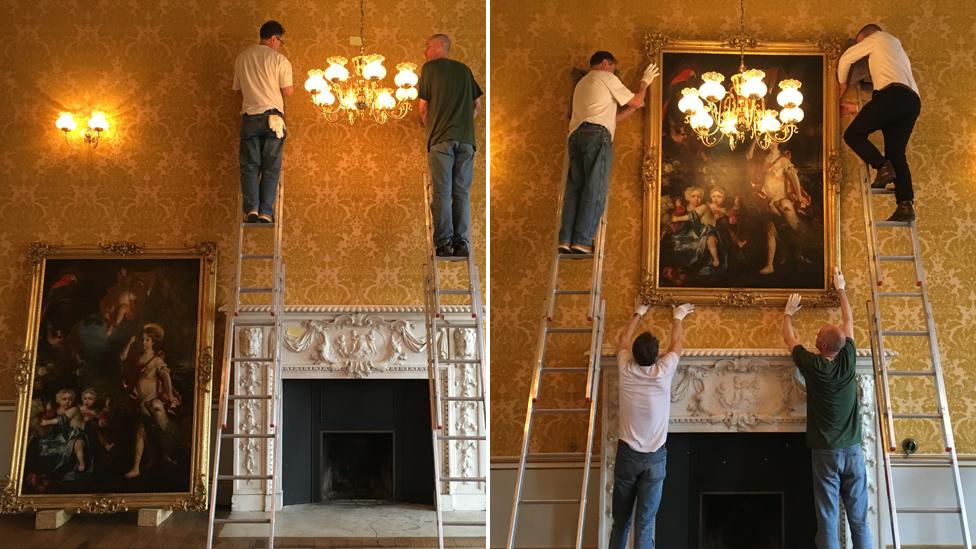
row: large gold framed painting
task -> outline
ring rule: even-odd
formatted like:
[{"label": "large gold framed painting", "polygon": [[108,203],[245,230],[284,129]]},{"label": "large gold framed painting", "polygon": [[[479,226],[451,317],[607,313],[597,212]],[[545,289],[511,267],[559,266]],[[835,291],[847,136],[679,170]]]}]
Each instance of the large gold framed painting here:
[{"label": "large gold framed painting", "polygon": [[147,249],[125,241],[92,248],[64,248],[33,242],[27,252],[33,275],[25,350],[16,372],[18,400],[10,482],[0,501],[0,512],[17,512],[44,509],[66,509],[91,512],[111,512],[150,507],[201,511],[206,505],[215,290],[216,246],[209,242],[178,249]]},{"label": "large gold framed painting", "polygon": [[[653,83],[647,110],[647,145],[643,164],[644,208],[643,298],[648,302],[669,303],[681,301],[734,306],[781,305],[792,292],[804,294],[804,303],[827,305],[836,301],[828,276],[838,258],[837,195],[840,173],[838,153],[836,63],[840,48],[832,44],[761,43],[743,34],[723,42],[673,41],[658,34],[645,38],[648,57],[661,68],[661,76]],[[735,77],[745,66],[749,80]]]}]

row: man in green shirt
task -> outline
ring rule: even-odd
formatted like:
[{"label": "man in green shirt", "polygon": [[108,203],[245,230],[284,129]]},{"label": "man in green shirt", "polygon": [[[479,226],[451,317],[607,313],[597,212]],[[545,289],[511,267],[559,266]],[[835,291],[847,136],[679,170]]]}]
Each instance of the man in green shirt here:
[{"label": "man in green shirt", "polygon": [[421,122],[426,128],[427,138],[428,162],[433,190],[431,209],[434,225],[434,243],[437,256],[465,257],[469,255],[470,232],[470,189],[472,181],[475,144],[474,119],[480,107],[480,98],[483,94],[468,66],[448,58],[451,45],[449,37],[443,34],[436,34],[427,39],[424,54],[427,61],[423,66],[418,87],[418,111]]},{"label": "man in green shirt", "polygon": [[871,549],[872,537],[867,521],[868,502],[865,465],[860,446],[862,437],[860,415],[858,407],[855,366],[856,356],[853,336],[853,314],[846,294],[844,277],[839,268],[834,272],[834,284],[840,296],[843,325],[825,324],[818,332],[816,342],[817,353],[812,353],[799,344],[792,325],[792,317],[801,307],[799,294],[790,295],[784,311],[783,334],[785,343],[806,383],[807,401],[806,441],[812,452],[813,488],[818,524],[816,543],[818,549],[840,549],[838,532],[839,500],[843,499],[855,549]]}]

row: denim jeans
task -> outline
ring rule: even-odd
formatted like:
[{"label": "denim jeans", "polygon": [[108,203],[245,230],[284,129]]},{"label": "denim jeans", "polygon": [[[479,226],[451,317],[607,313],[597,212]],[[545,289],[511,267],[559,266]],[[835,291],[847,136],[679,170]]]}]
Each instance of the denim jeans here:
[{"label": "denim jeans", "polygon": [[589,123],[582,123],[570,136],[568,143],[568,171],[562,209],[562,219],[559,234],[559,243],[593,246],[593,238],[605,208],[608,191],[609,175],[613,157],[612,140],[608,129],[600,125]]},{"label": "denim jeans", "polygon": [[866,484],[866,469],[860,445],[853,445],[845,448],[812,450],[813,491],[818,524],[816,543],[817,549],[840,549],[838,529],[839,524],[839,500],[843,500],[851,532],[854,549],[869,549],[873,546],[870,528],[867,523],[868,499]]},{"label": "denim jeans", "polygon": [[619,441],[614,469],[614,485],[612,499],[612,511],[613,523],[609,543],[609,549],[626,549],[632,511],[636,508],[634,549],[654,549],[654,520],[661,501],[666,469],[667,450],[663,446],[655,452],[645,453],[634,451],[624,441]]},{"label": "denim jeans", "polygon": [[460,242],[470,243],[470,189],[472,184],[474,148],[473,144],[463,143],[456,140],[447,140],[431,146],[428,153],[428,163],[432,181],[433,196],[431,210],[434,223],[434,246]]},{"label": "denim jeans", "polygon": [[240,134],[240,154],[241,190],[243,198],[243,212],[248,213],[253,211],[272,216],[281,166],[283,144],[288,132],[279,140],[269,126],[269,117],[273,114],[281,115],[276,109],[255,115],[243,115]]}]

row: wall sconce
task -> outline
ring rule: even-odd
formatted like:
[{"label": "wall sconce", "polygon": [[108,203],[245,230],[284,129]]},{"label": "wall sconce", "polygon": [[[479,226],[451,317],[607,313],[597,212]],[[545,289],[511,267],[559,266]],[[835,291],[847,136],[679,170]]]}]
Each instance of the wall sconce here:
[{"label": "wall sconce", "polygon": [[[96,148],[100,140],[101,134],[108,129],[109,125],[103,112],[93,110],[87,124],[88,128],[83,131],[79,130],[80,137],[83,142],[89,145],[92,150]],[[77,150],[82,147],[72,145],[69,134],[77,128],[77,124],[72,113],[66,112],[61,112],[55,123],[57,128],[63,132],[65,142],[73,149]]]}]

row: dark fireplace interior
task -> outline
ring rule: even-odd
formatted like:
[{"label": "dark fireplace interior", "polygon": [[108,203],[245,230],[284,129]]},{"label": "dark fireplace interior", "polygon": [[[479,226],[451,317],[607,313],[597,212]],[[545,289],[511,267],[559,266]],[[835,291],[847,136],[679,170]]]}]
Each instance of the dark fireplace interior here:
[{"label": "dark fireplace interior", "polygon": [[784,549],[783,528],[783,493],[752,493],[748,492],[718,493],[702,492],[700,505],[701,515],[699,523],[701,544],[701,549]]},{"label": "dark fireplace interior", "polygon": [[[731,434],[669,433],[667,472],[661,503],[656,522],[656,545],[660,547],[679,547],[691,549],[815,549],[816,520],[813,505],[810,450],[806,447],[804,433],[737,433]],[[730,532],[732,537],[722,545],[720,536]]]},{"label": "dark fireplace interior", "polygon": [[394,432],[322,432],[321,455],[320,492],[322,501],[361,500],[394,501]]},{"label": "dark fireplace interior", "polygon": [[361,500],[433,504],[433,457],[429,414],[428,385],[426,380],[283,380],[282,487],[285,505],[319,502]]}]

